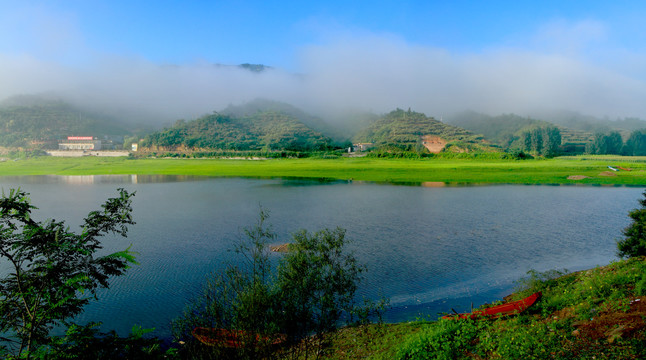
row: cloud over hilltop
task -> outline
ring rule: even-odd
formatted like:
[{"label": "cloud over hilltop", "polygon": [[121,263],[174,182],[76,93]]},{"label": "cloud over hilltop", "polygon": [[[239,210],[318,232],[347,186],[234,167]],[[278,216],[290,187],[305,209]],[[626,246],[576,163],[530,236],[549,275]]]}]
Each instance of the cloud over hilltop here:
[{"label": "cloud over hilltop", "polygon": [[[0,99],[19,94],[56,93],[74,102],[126,114],[148,114],[163,124],[179,118],[191,118],[260,97],[286,102],[324,115],[347,110],[386,112],[398,107],[414,109],[437,117],[466,108],[493,114],[512,112],[522,115],[545,109],[567,109],[598,116],[646,118],[646,75],[638,65],[645,56],[608,45],[609,30],[604,23],[588,20],[572,23],[557,21],[543,25],[528,39],[515,39],[504,46],[492,46],[478,51],[462,52],[413,43],[392,34],[339,32],[317,43],[300,47],[298,62],[299,75],[275,67],[258,74],[235,66],[219,66],[205,61],[177,64],[163,64],[130,54],[105,54],[92,49],[68,21],[60,34],[51,34],[41,28],[57,22],[41,13],[44,25],[30,35],[33,48],[16,46],[20,51],[0,52]],[[71,37],[75,45],[69,49],[51,48]],[[607,55],[609,49],[624,56],[616,60]],[[0,30],[20,30],[5,24]]]}]

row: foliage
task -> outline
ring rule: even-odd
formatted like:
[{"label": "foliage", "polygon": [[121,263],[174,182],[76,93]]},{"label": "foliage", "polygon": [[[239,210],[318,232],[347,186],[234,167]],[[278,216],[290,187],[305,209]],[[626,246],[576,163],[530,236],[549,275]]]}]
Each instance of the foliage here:
[{"label": "foliage", "polygon": [[161,339],[144,337],[154,329],[144,329],[136,325],[132,329],[128,337],[119,337],[114,330],[106,333],[98,330],[100,323],[90,323],[84,326],[73,324],[67,329],[65,335],[52,338],[48,346],[41,346],[31,353],[31,357],[38,359],[85,359],[89,360],[100,359],[125,359],[129,360],[142,359],[171,359],[177,357],[177,349],[171,348],[163,351]]},{"label": "foliage", "polygon": [[397,149],[400,151],[422,153],[428,152],[422,143],[422,137],[426,135],[435,135],[447,141],[461,141],[473,144],[478,144],[478,148],[484,147],[481,137],[472,134],[461,128],[445,124],[431,117],[427,117],[425,114],[407,110],[397,109],[373,121],[373,123],[363,130],[358,133],[354,138],[354,142],[364,142],[373,143],[377,147],[385,148],[388,152]]},{"label": "foliage", "polygon": [[[534,118],[521,116],[514,114],[504,114],[496,116],[491,116],[471,111],[466,111],[447,118],[448,123],[461,127],[477,134],[481,134],[489,141],[507,149],[521,149],[526,152],[531,152],[531,143],[525,143],[526,136],[530,134],[532,129],[557,127],[561,137],[560,141],[548,142],[553,148],[547,147],[546,153],[542,154],[534,149],[534,153],[552,157],[556,152],[575,153],[583,153],[585,145],[592,137],[591,129],[573,122],[564,121],[558,117],[546,117],[541,120]],[[582,121],[581,125],[595,120],[590,118]]]},{"label": "foliage", "polygon": [[106,135],[121,135],[131,132],[126,126],[118,123],[114,119],[84,111],[60,100],[46,100],[35,97],[17,97],[0,108],[0,146],[24,147],[32,146],[32,142],[42,143],[46,146],[53,147],[57,146],[55,141],[71,135],[101,136]]},{"label": "foliage", "polygon": [[355,302],[355,295],[364,267],[358,264],[353,254],[343,252],[346,244],[345,230],[338,228],[334,230],[326,229],[313,233],[303,230],[294,234],[290,246],[290,250],[280,262],[278,269],[276,284],[279,290],[278,301],[283,314],[280,319],[280,326],[291,342],[296,342],[314,334],[313,345],[320,350],[322,345],[321,336],[337,329],[341,318],[351,316],[359,307]]},{"label": "foliage", "polygon": [[[258,222],[255,226],[244,229],[248,242],[241,242],[236,248],[236,253],[241,254],[244,261],[240,266],[229,264],[224,271],[214,273],[208,280],[201,293],[184,312],[183,316],[173,321],[172,325],[173,333],[176,338],[185,340],[187,344],[183,350],[192,358],[247,358],[252,359],[271,356],[271,344],[276,338],[278,331],[274,303],[275,289],[271,281],[271,266],[267,243],[275,238],[275,234],[265,224],[268,213],[261,209]],[[203,327],[214,329],[244,330],[243,346],[237,349],[230,349],[221,344],[211,347],[207,347],[195,340],[191,334],[195,327]]]},{"label": "foliage", "polygon": [[49,331],[55,326],[65,324],[65,320],[79,314],[92,297],[96,297],[96,289],[107,288],[109,277],[123,275],[130,263],[134,263],[133,253],[128,249],[104,256],[97,257],[96,252],[103,248],[99,238],[107,234],[114,233],[126,237],[128,225],[134,224],[131,214],[131,199],[134,194],[120,188],[118,197],[108,199],[102,206],[102,210],[90,212],[84,220],[81,234],[72,233],[62,221],[49,220],[44,222],[38,222],[32,218],[31,213],[34,208],[24,191],[11,189],[7,196],[4,192],[0,201],[0,256],[7,261],[10,269],[7,275],[0,280],[0,330],[9,342],[16,344],[16,355],[29,354],[36,345],[47,344]]},{"label": "foliage", "polygon": [[521,132],[517,143],[521,150],[534,154],[548,157],[552,157],[558,154],[562,140],[560,130],[554,126],[543,126],[539,127],[532,127]]},{"label": "foliage", "polygon": [[[172,325],[174,337],[186,341],[182,355],[189,358],[271,358],[277,355],[298,357],[302,352],[308,354],[322,346],[322,335],[334,331],[340,325],[351,321],[353,315],[360,314],[367,316],[379,311],[379,305],[368,304],[365,308],[355,304],[355,293],[363,267],[358,265],[353,255],[345,252],[344,247],[347,242],[344,229],[322,230],[313,234],[303,231],[294,234],[289,253],[278,260],[277,270],[273,271],[267,243],[275,239],[275,235],[265,223],[268,214],[261,209],[258,223],[253,227],[245,229],[246,241],[241,242],[236,249],[237,253],[243,256],[244,261],[242,266],[228,265],[224,271],[216,272],[208,281],[202,292],[178,319],[174,320]],[[207,347],[196,340],[191,334],[196,327],[242,331],[241,347],[229,349],[222,344]],[[278,351],[274,343],[280,339],[291,345],[299,343],[314,334],[313,341],[304,341],[301,345]]]},{"label": "foliage", "polygon": [[473,349],[472,341],[482,329],[480,328],[487,323],[481,322],[468,322],[443,320],[425,328],[418,334],[410,338],[400,349],[397,355],[397,359],[416,360],[428,359],[449,360],[458,359],[464,356],[464,352],[468,351]]},{"label": "foliage", "polygon": [[629,137],[624,144],[623,153],[630,156],[642,156],[646,155],[646,129],[640,129],[632,132]]},{"label": "foliage", "polygon": [[618,250],[618,255],[621,257],[629,257],[642,256],[646,255],[646,192],[643,193],[644,199],[639,200],[641,208],[630,211],[629,216],[633,221],[630,225],[623,230],[625,238],[617,242]]},{"label": "foliage", "polygon": [[621,154],[623,146],[623,141],[621,136],[618,131],[613,131],[606,133],[596,133],[591,141],[587,143],[585,149],[587,154],[596,154],[600,155],[609,154]]},{"label": "foliage", "polygon": [[402,359],[588,359],[629,359],[642,358],[646,336],[646,313],[638,300],[633,300],[639,293],[641,284],[646,283],[646,258],[642,257],[614,263],[604,267],[566,275],[561,271],[530,272],[527,278],[521,280],[519,290],[510,300],[517,300],[537,291],[543,291],[542,299],[524,313],[518,316],[491,321],[481,320],[444,320],[424,325],[421,331],[408,337],[399,348],[397,358]]},{"label": "foliage", "polygon": [[146,136],[142,145],[153,149],[158,148],[167,150],[190,149],[201,151],[208,149],[243,151],[320,151],[330,149],[332,140],[313,130],[291,115],[280,112],[264,111],[240,117],[216,113],[187,122],[179,119],[174,126]]},{"label": "foliage", "polygon": [[506,148],[511,147],[512,143],[518,139],[518,134],[528,128],[549,126],[550,123],[528,117],[524,117],[514,114],[504,114],[497,116],[491,116],[471,111],[467,111],[451,116],[447,121],[451,124],[464,128],[474,133],[481,134],[487,139]]}]

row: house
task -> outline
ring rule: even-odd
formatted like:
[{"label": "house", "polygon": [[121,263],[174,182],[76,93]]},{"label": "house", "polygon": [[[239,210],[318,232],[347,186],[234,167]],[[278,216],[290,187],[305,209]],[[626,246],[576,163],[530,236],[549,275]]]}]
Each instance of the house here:
[{"label": "house", "polygon": [[102,140],[89,136],[68,136],[66,140],[60,140],[58,144],[58,150],[103,150]]}]

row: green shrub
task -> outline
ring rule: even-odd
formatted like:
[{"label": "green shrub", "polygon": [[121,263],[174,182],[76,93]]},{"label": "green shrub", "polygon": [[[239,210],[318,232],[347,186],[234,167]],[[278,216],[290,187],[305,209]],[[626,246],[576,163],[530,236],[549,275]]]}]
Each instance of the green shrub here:
[{"label": "green shrub", "polygon": [[641,208],[630,211],[629,216],[633,221],[631,225],[624,229],[623,233],[625,237],[623,240],[619,240],[617,244],[618,248],[618,255],[621,257],[627,257],[646,256],[646,191],[643,194],[645,198],[640,200]]},{"label": "green shrub", "polygon": [[[346,251],[347,240],[343,229],[330,230],[326,229],[313,233],[303,230],[294,234],[287,253],[280,258],[275,272],[269,257],[268,243],[277,237],[265,223],[268,214],[261,209],[259,222],[253,227],[245,229],[246,239],[235,250],[245,259],[242,265],[230,265],[223,271],[215,273],[208,281],[202,292],[178,319],[174,320],[172,326],[174,335],[177,339],[186,341],[183,351],[186,358],[226,358],[245,359],[272,358],[277,355],[272,342],[280,338],[286,340],[286,345],[296,344],[307,338],[300,346],[290,347],[291,353],[282,353],[296,358],[321,353],[324,334],[332,334],[341,325],[354,322],[354,315],[366,317],[384,309],[370,302],[362,307],[356,303],[355,295],[364,267],[358,263],[353,254]],[[194,327],[202,327],[243,331],[244,336],[241,347],[233,349],[218,345],[211,347],[204,346],[191,336]]]},{"label": "green shrub", "polygon": [[474,342],[477,338],[479,333],[489,325],[485,322],[473,321],[464,321],[442,320],[438,322],[430,325],[419,334],[412,337],[404,344],[397,354],[397,359],[406,360],[429,360],[433,359],[442,360],[449,360],[467,358],[465,352],[474,348]]}]

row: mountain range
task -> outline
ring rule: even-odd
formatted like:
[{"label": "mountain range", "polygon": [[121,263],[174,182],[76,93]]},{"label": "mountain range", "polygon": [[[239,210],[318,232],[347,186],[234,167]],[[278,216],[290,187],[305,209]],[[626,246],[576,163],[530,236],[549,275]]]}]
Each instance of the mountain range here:
[{"label": "mountain range", "polygon": [[[322,151],[347,147],[353,143],[370,143],[373,147],[389,151],[437,152],[441,150],[454,152],[497,151],[514,146],[525,130],[538,127],[556,126],[560,130],[563,146],[581,149],[597,132],[619,131],[626,139],[631,131],[646,128],[646,121],[634,118],[620,119],[613,121],[564,111],[543,114],[541,118],[523,117],[512,113],[495,116],[469,111],[448,116],[440,121],[416,111],[397,109],[385,114],[357,113],[348,116],[347,122],[333,124],[289,104],[263,99],[257,99],[241,105],[231,105],[221,111],[199,117],[193,120],[179,120],[163,129],[142,128],[131,123],[119,121],[115,116],[75,106],[58,98],[22,95],[10,98],[0,103],[0,146],[12,147],[51,146],[67,136],[130,136],[144,139],[140,146],[171,151],[177,150],[280,151]],[[263,71],[263,69],[249,65],[252,71]]]}]

